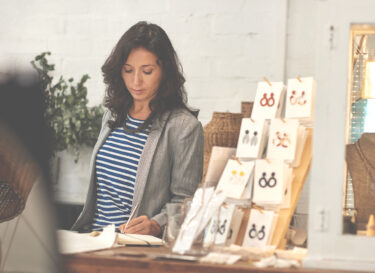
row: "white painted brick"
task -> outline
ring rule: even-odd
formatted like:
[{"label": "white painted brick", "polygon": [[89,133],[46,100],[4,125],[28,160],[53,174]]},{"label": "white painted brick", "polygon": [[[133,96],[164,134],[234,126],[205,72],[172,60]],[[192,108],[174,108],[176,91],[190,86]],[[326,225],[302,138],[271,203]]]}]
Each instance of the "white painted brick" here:
[{"label": "white painted brick", "polygon": [[61,16],[77,14],[87,14],[89,11],[90,1],[77,1],[73,0],[55,1],[42,0],[32,1],[28,1],[22,0],[25,1],[25,5],[19,5],[22,7],[27,6],[31,3],[33,3],[29,10],[24,8],[24,12],[27,13],[31,11],[36,14],[54,14],[57,16]]},{"label": "white painted brick", "polygon": [[186,83],[186,87],[189,97],[195,101],[201,99],[218,98],[224,99],[226,98],[231,99],[235,98],[239,101],[245,100],[246,101],[250,101],[255,98],[256,88],[256,82],[251,82],[246,79],[233,79],[213,78],[212,80],[192,78],[188,78]]},{"label": "white painted brick", "polygon": [[287,56],[288,56],[286,68],[286,74],[288,78],[295,77],[298,75],[309,76],[313,76],[315,69],[315,48],[314,46],[316,42],[315,31],[315,26],[314,22],[316,17],[316,1],[312,0],[300,1],[294,0],[289,2],[289,13],[290,15],[288,19],[288,43]]},{"label": "white painted brick", "polygon": [[161,26],[165,30],[172,41],[179,41],[184,42],[188,39],[199,39],[204,38],[212,34],[212,15],[198,15],[180,16],[172,14],[164,14],[162,18]]},{"label": "white painted brick", "polygon": [[213,33],[218,34],[231,34],[235,33],[239,34],[254,33],[260,33],[265,27],[265,20],[262,16],[258,15],[254,15],[250,17],[246,14],[240,13],[234,16],[232,14],[218,15],[213,16]]},{"label": "white painted brick", "polygon": [[[161,25],[167,32],[181,60],[187,80],[186,85],[190,104],[202,110],[199,119],[205,124],[211,119],[212,111],[223,111],[240,112],[241,101],[254,100],[257,82],[266,76],[272,81],[284,80],[284,73],[288,77],[297,75],[312,75],[314,71],[314,58],[316,0],[263,0],[207,0],[203,1],[195,0],[113,0],[79,1],[71,0],[61,1],[39,0],[28,1],[24,0],[10,1],[2,0],[0,12],[0,70],[5,66],[20,68],[30,67],[29,62],[34,56],[45,50],[51,51],[50,61],[56,65],[56,77],[62,74],[67,78],[72,75],[77,81],[85,72],[92,78],[87,82],[89,105],[101,104],[104,94],[104,86],[100,68],[123,33],[131,26],[142,19]],[[288,3],[287,37],[282,27],[286,19],[285,4]],[[287,51],[286,64],[283,57]],[[286,38],[288,49],[284,49]]]},{"label": "white painted brick", "polygon": [[198,39],[191,39],[187,40],[184,46],[188,51],[193,52],[197,56],[213,57],[217,57],[228,56],[229,53],[232,56],[242,56],[243,52],[243,37],[235,35],[229,37],[225,36],[219,36],[209,37]]},{"label": "white painted brick", "polygon": [[193,14],[201,15],[204,14],[213,14],[230,13],[235,14],[241,12],[242,9],[246,0],[216,0],[196,1],[174,0],[168,0],[168,6],[169,12],[172,12],[176,14],[188,15]]},{"label": "white painted brick", "polygon": [[259,71],[264,71],[267,67],[260,66],[255,68],[253,65],[254,56],[244,55],[246,56],[235,57],[231,56],[223,58],[218,58],[213,61],[213,75],[217,77],[224,78],[244,78],[248,77],[253,74],[253,72]]},{"label": "white painted brick", "polygon": [[245,4],[248,0],[230,0],[230,4],[227,0],[211,0],[210,10],[212,14],[227,14],[229,13],[235,16],[241,13],[243,13],[243,8]]},{"label": "white painted brick", "polygon": [[105,94],[105,86],[102,79],[101,75],[101,71],[96,73],[92,73],[89,75],[93,78],[88,81],[87,85],[88,91],[88,105],[90,106],[94,106],[102,104]]},{"label": "white painted brick", "polygon": [[211,9],[213,5],[212,1],[196,1],[172,0],[168,0],[167,4],[168,10],[168,11],[179,15],[181,14],[185,16],[196,14],[202,15],[203,14],[209,14]]},{"label": "white painted brick", "polygon": [[[146,14],[159,13],[163,13],[168,12],[168,0],[160,0],[156,1],[152,0],[138,0],[136,5],[133,10],[133,12],[142,11],[138,13]],[[128,1],[131,2],[131,0]]]},{"label": "white painted brick", "polygon": [[244,2],[244,4],[241,9],[241,12],[250,16],[248,17],[256,16],[260,14],[273,14],[276,18],[279,14],[279,11],[283,9],[283,6],[287,4],[287,0],[265,0],[261,1],[255,0],[248,0]]},{"label": "white painted brick", "polygon": [[127,15],[131,14],[135,7],[135,6],[138,2],[139,1],[123,0],[113,0],[109,1],[101,0],[97,0],[95,1],[87,1],[88,5],[89,3],[88,12],[90,14],[98,14],[106,16],[112,16],[115,14],[122,14]]},{"label": "white painted brick", "polygon": [[140,21],[145,21],[153,23],[160,25],[162,20],[163,14],[161,13],[152,13],[148,14],[138,13],[132,13],[129,15],[125,15],[121,14],[119,15],[119,19],[123,26],[123,32],[124,32],[129,28],[136,23]]},{"label": "white painted brick", "polygon": [[[75,36],[81,37],[87,33],[93,32],[93,29],[91,29],[91,17],[87,14],[79,14],[77,15],[73,15],[64,17],[66,33],[68,37],[77,37]],[[99,18],[96,23],[96,28],[102,28],[103,24],[103,23]]]},{"label": "white painted brick", "polygon": [[211,74],[211,59],[207,57],[198,58],[196,57],[192,57],[190,58],[185,58],[181,59],[181,61],[183,65],[183,70],[185,75],[189,75],[189,77],[204,77],[202,78],[209,77]]}]

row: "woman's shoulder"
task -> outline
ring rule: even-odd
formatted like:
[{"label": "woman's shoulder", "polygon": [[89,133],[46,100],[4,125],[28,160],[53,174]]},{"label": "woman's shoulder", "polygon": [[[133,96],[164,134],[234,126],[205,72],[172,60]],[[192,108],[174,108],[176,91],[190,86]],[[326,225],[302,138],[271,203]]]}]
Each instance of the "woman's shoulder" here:
[{"label": "woman's shoulder", "polygon": [[191,139],[199,139],[203,142],[203,128],[201,122],[197,118],[195,114],[191,112],[187,109],[175,109],[170,112],[170,116],[165,125],[165,129],[166,133],[169,137],[169,140],[172,146],[177,143],[172,141],[173,138],[177,141],[181,141],[189,139],[189,141],[194,141]]},{"label": "woman's shoulder", "polygon": [[200,124],[199,120],[197,118],[199,112],[198,110],[192,111],[187,110],[189,109],[183,108],[179,108],[171,110],[169,120],[168,119],[168,124],[172,125],[176,124],[177,125],[182,125],[182,124],[186,126],[189,124],[194,125]]}]

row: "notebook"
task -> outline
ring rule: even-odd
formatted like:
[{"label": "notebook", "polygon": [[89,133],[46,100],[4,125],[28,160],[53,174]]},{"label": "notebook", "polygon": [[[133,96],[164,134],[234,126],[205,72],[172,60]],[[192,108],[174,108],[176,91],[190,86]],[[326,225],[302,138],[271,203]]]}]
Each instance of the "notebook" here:
[{"label": "notebook", "polygon": [[159,246],[163,245],[163,240],[157,237],[151,235],[133,234],[125,234],[117,233],[117,238],[116,242],[119,244],[127,245],[131,246],[132,245],[155,246]]}]

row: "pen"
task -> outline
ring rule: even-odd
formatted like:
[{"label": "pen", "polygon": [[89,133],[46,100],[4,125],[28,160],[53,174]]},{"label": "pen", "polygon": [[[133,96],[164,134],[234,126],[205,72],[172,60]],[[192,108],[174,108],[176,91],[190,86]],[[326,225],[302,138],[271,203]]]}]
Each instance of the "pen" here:
[{"label": "pen", "polygon": [[126,229],[129,223],[134,216],[135,212],[136,211],[139,204],[138,202],[134,207],[134,208],[131,213],[126,224],[124,228],[123,228],[121,233],[125,233],[124,232]]}]

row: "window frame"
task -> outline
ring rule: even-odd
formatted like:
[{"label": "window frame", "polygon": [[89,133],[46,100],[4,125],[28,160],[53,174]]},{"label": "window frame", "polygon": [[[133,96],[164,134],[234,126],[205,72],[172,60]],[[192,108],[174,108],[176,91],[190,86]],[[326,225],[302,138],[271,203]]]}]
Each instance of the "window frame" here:
[{"label": "window frame", "polygon": [[330,0],[317,2],[317,35],[315,72],[317,85],[315,104],[313,158],[311,172],[308,236],[308,246],[309,254],[303,263],[305,267],[318,268],[327,268],[361,270],[373,270],[375,266],[375,237],[368,237],[346,234],[342,233],[344,190],[344,183],[346,175],[345,156],[345,146],[349,135],[348,126],[350,110],[348,106],[351,81],[349,77],[352,46],[349,42],[351,37],[351,26],[355,24],[368,24],[375,25],[375,2],[370,0],[343,1],[337,0]]}]

